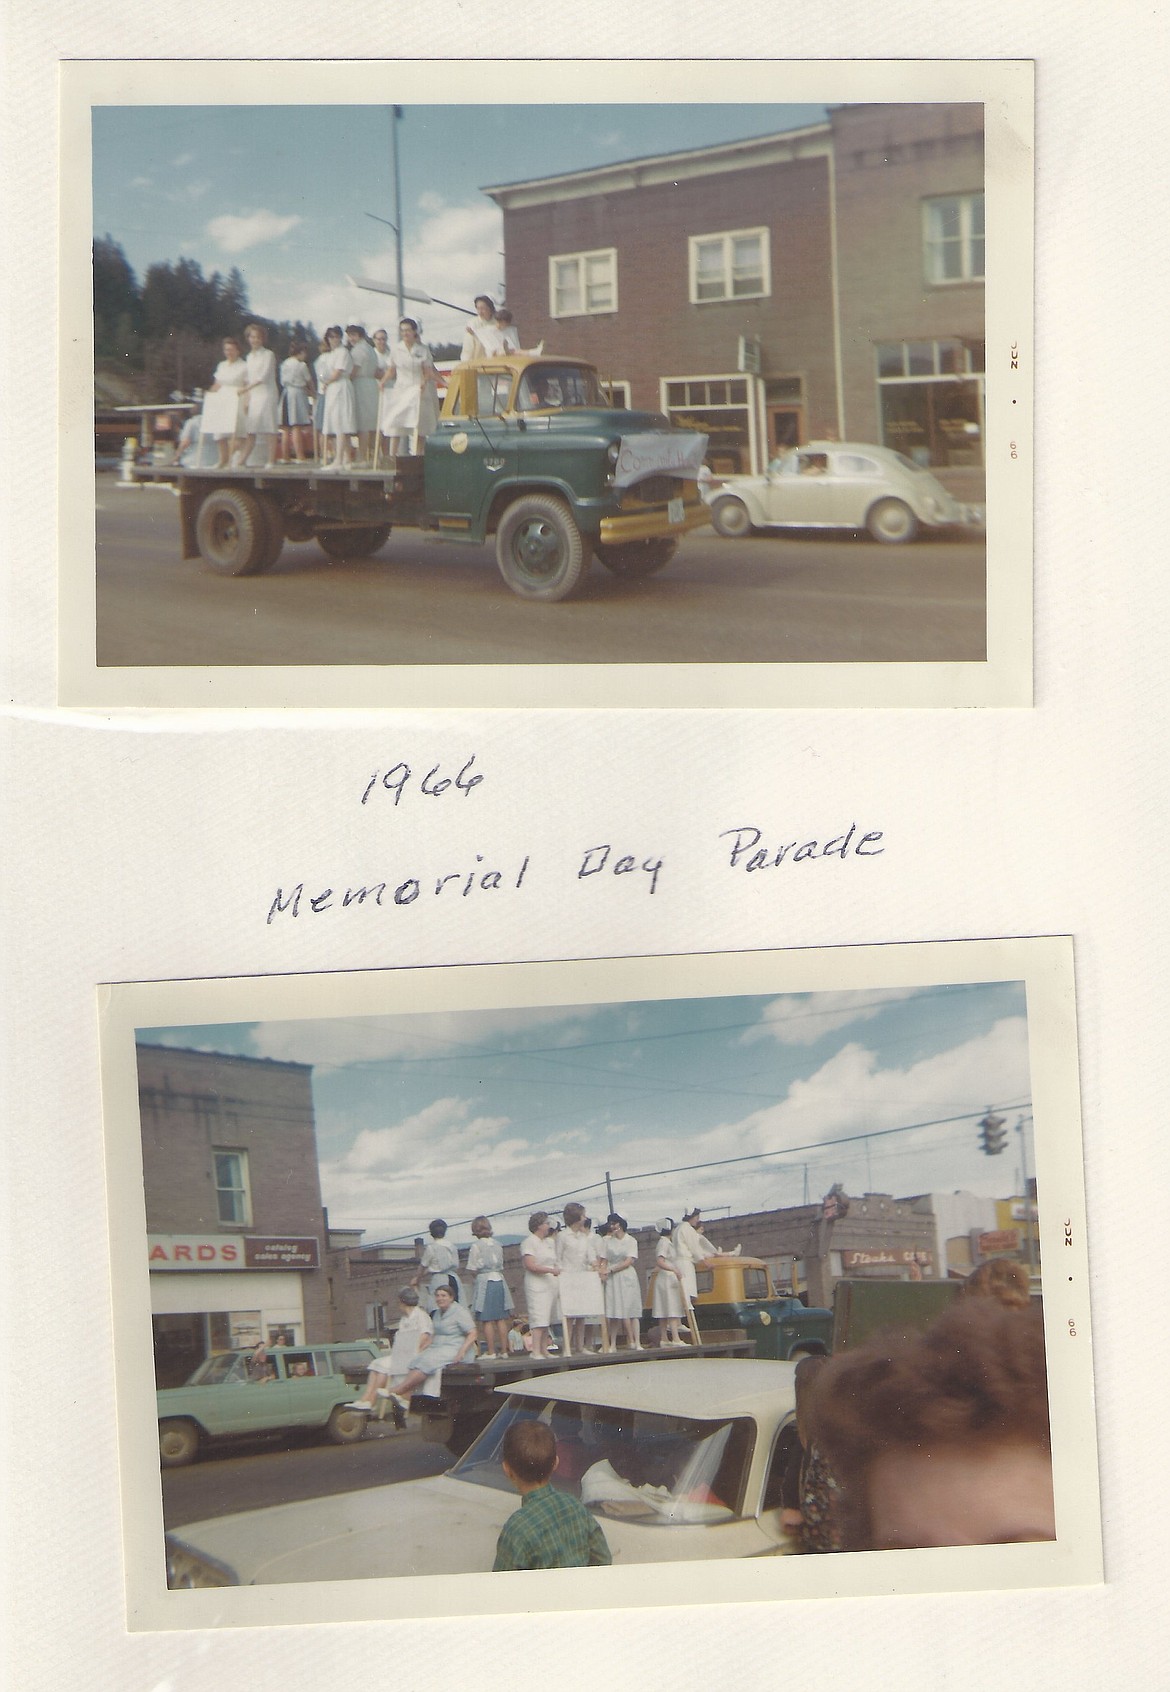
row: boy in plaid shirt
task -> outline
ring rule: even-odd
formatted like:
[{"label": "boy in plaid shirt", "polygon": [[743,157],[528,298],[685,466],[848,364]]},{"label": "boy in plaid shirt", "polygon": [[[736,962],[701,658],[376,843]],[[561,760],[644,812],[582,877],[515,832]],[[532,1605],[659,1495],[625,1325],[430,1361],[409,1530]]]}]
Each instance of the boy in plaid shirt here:
[{"label": "boy in plaid shirt", "polygon": [[610,1565],[613,1558],[599,1523],[576,1498],[549,1485],[557,1460],[555,1437],[547,1424],[531,1420],[514,1421],[505,1434],[502,1450],[503,1470],[522,1497],[522,1507],[507,1520],[499,1536],[493,1569],[497,1571]]}]

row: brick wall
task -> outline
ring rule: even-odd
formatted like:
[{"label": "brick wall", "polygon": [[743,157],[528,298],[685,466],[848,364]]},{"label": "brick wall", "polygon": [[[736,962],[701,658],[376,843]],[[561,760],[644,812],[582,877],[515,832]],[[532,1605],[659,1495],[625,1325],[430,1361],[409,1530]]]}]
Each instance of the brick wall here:
[{"label": "brick wall", "polygon": [[[316,1237],[324,1264],[324,1223],[318,1169],[310,1067],[139,1044],[138,1059],[141,1134],[147,1225],[150,1232]],[[246,1226],[224,1225],[219,1221],[213,1155],[216,1148],[246,1151],[253,1217]],[[329,1320],[324,1268],[301,1274],[307,1340],[329,1337]]]}]

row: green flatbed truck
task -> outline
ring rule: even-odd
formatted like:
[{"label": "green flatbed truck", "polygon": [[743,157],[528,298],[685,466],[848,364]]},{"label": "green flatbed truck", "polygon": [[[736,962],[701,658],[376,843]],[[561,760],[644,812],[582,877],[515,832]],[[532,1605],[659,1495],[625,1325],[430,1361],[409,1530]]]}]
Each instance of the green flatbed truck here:
[{"label": "green flatbed truck", "polygon": [[682,535],[710,521],[696,484],[708,440],[704,434],[672,427],[663,415],[616,409],[609,403],[594,367],[579,359],[513,354],[453,368],[438,424],[416,455],[389,460],[385,468],[333,468],[318,464],[280,463],[264,469],[163,465],[126,469],[126,480],[173,483],[180,499],[181,553],[228,577],[271,570],[286,542],[316,540],[330,560],[349,561],[374,555],[396,527],[410,528],[471,545],[494,541],[498,568],[512,591],[529,600],[560,601],[579,590],[593,556],[618,577],[646,577],[668,564]]}]

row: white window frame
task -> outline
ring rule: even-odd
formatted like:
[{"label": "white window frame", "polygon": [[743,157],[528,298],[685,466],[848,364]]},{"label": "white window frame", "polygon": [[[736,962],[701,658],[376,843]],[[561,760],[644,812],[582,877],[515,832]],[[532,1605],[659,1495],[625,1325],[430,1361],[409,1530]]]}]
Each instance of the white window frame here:
[{"label": "white window frame", "polygon": [[[934,196],[922,201],[923,262],[925,279],[930,286],[944,288],[985,282],[986,265],[986,220],[980,240],[984,243],[984,268],[976,274],[972,268],[972,249],[975,238],[972,226],[974,205],[985,202],[984,192],[980,190],[957,194]],[[959,229],[960,276],[948,277],[936,273],[944,242],[932,233],[931,223],[933,207],[954,202],[959,206]]]},{"label": "white window frame", "polygon": [[[216,1146],[212,1148],[213,1158],[232,1157],[239,1161],[239,1168],[242,1179],[239,1186],[224,1187],[220,1184],[218,1167],[213,1164],[217,1202],[217,1216],[221,1226],[250,1226],[252,1222],[252,1205],[250,1184],[249,1160],[247,1151],[241,1148]],[[224,1217],[222,1199],[228,1193],[241,1195],[242,1216]]]},{"label": "white window frame", "polygon": [[[564,319],[588,315],[612,315],[618,311],[618,271],[616,247],[550,255],[548,263],[549,291],[549,314],[554,319]],[[587,260],[605,259],[609,261],[612,302],[602,306],[589,306],[585,269]],[[557,311],[557,266],[575,263],[577,267],[579,308],[573,310]]]},{"label": "white window frame", "polygon": [[[734,303],[744,300],[771,296],[770,229],[766,226],[710,233],[688,237],[689,295],[691,303],[702,306]],[[758,290],[742,293],[734,292],[731,256],[733,240],[758,236],[760,244],[762,284]],[[698,292],[698,255],[700,246],[713,243],[717,241],[723,244],[723,285],[725,290],[722,294],[700,299]]]},{"label": "white window frame", "polygon": [[623,409],[632,409],[632,395],[631,382],[626,379],[606,378],[601,378],[603,388],[608,389],[616,402],[620,391]]}]

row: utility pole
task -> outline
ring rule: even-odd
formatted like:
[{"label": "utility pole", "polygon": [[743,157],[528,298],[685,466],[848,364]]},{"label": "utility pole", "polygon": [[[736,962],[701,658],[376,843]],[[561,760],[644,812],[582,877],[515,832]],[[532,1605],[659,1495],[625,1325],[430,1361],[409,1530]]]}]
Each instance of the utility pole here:
[{"label": "utility pole", "polygon": [[1035,1270],[1035,1225],[1032,1218],[1030,1201],[1028,1194],[1028,1163],[1025,1124],[1033,1119],[1029,1116],[1022,1115],[1017,1119],[1016,1130],[1020,1137],[1022,1176],[1021,1184],[1028,1259],[1029,1273]]},{"label": "utility pole", "polygon": [[394,104],[391,108],[391,144],[394,190],[394,226],[396,265],[397,303],[399,319],[404,315],[404,303],[401,198],[397,125],[402,116],[402,107]]},{"label": "utility pole", "polygon": [[610,1171],[605,1171],[605,1183],[607,1196],[608,1214],[615,1214]]}]

